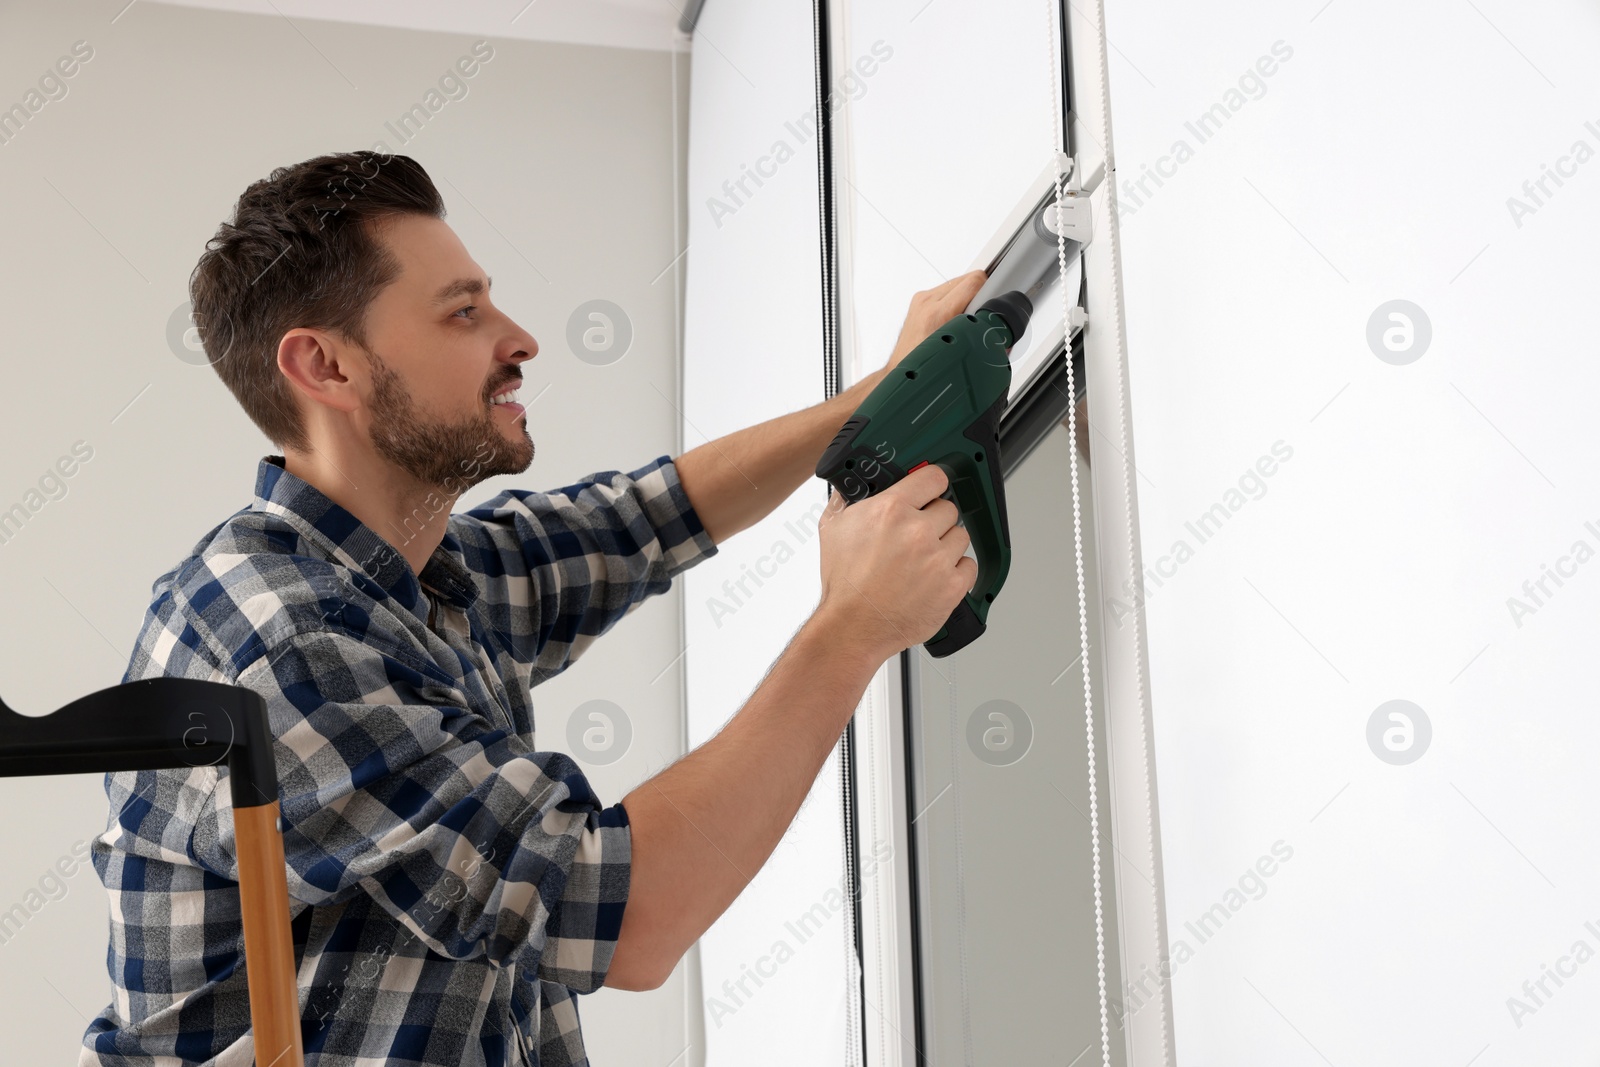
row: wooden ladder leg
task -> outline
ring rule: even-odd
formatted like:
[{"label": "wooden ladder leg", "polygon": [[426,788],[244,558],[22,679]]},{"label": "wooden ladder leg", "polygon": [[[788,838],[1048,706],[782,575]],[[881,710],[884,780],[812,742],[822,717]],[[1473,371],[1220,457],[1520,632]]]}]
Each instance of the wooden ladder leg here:
[{"label": "wooden ladder leg", "polygon": [[279,802],[233,809],[238,852],[240,895],[256,1067],[304,1067],[297,985],[282,836],[278,826]]}]

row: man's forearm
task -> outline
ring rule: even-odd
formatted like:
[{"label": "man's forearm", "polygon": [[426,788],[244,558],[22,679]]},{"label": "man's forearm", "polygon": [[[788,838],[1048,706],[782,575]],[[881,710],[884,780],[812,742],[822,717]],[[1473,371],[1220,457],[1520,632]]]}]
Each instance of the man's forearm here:
[{"label": "man's forearm", "polygon": [[632,864],[628,900],[607,983],[624,988],[651,988],[663,981],[684,953],[725,910],[766,861],[791,822],[885,655],[850,645],[849,631],[822,608],[805,622],[747,703],[713,738],[629,793],[623,800],[631,828]]},{"label": "man's forearm", "polygon": [[814,477],[817,462],[840,428],[886,373],[882,368],[827,401],[741,430],[692,449],[674,460],[683,487],[708,534],[717,545],[761,520],[792,494],[807,478]]}]

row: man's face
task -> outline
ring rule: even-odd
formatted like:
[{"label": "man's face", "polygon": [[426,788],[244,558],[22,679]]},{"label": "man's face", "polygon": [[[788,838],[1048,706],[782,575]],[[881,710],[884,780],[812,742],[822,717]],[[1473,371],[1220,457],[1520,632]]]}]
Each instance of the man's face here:
[{"label": "man's face", "polygon": [[491,303],[488,280],[445,221],[406,214],[381,223],[376,233],[403,266],[400,274],[370,305],[366,322],[373,376],[367,429],[377,453],[426,484],[455,495],[490,476],[525,471],[535,456],[523,409],[517,402],[494,404],[491,399],[521,385],[520,364],[538,353],[537,341]]}]

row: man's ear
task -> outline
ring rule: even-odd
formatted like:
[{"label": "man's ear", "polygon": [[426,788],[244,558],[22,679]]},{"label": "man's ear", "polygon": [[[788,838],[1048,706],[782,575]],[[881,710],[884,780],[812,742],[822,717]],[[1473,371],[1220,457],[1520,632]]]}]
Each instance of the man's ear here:
[{"label": "man's ear", "polygon": [[347,413],[354,410],[361,402],[355,383],[364,376],[365,369],[356,366],[356,359],[346,346],[337,346],[326,331],[307,328],[297,328],[286,333],[280,342],[277,359],[279,369],[306,403],[316,403]]}]

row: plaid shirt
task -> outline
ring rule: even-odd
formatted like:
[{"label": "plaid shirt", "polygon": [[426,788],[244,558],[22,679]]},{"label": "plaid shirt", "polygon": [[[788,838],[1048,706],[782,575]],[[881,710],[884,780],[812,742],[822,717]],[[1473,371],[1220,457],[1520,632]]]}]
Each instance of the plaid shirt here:
[{"label": "plaid shirt", "polygon": [[[571,757],[537,749],[530,687],[560,672],[647,597],[668,591],[675,575],[716,552],[666,455],[626,474],[608,470],[552,492],[506,491],[474,510],[449,516],[443,541],[418,576],[387,541],[270,456],[259,463],[255,500],[207,534],[184,561],[159,578],[124,682],[156,676],[190,677],[248,686],[264,695],[274,736],[307,1065],[587,1065],[575,997],[604,983],[631,883],[631,830],[622,804],[604,807]],[[107,774],[110,818],[91,855],[111,900],[108,964],[114,1000],[86,1030],[80,1064],[249,1066],[252,1049],[227,768],[207,767]]]}]

